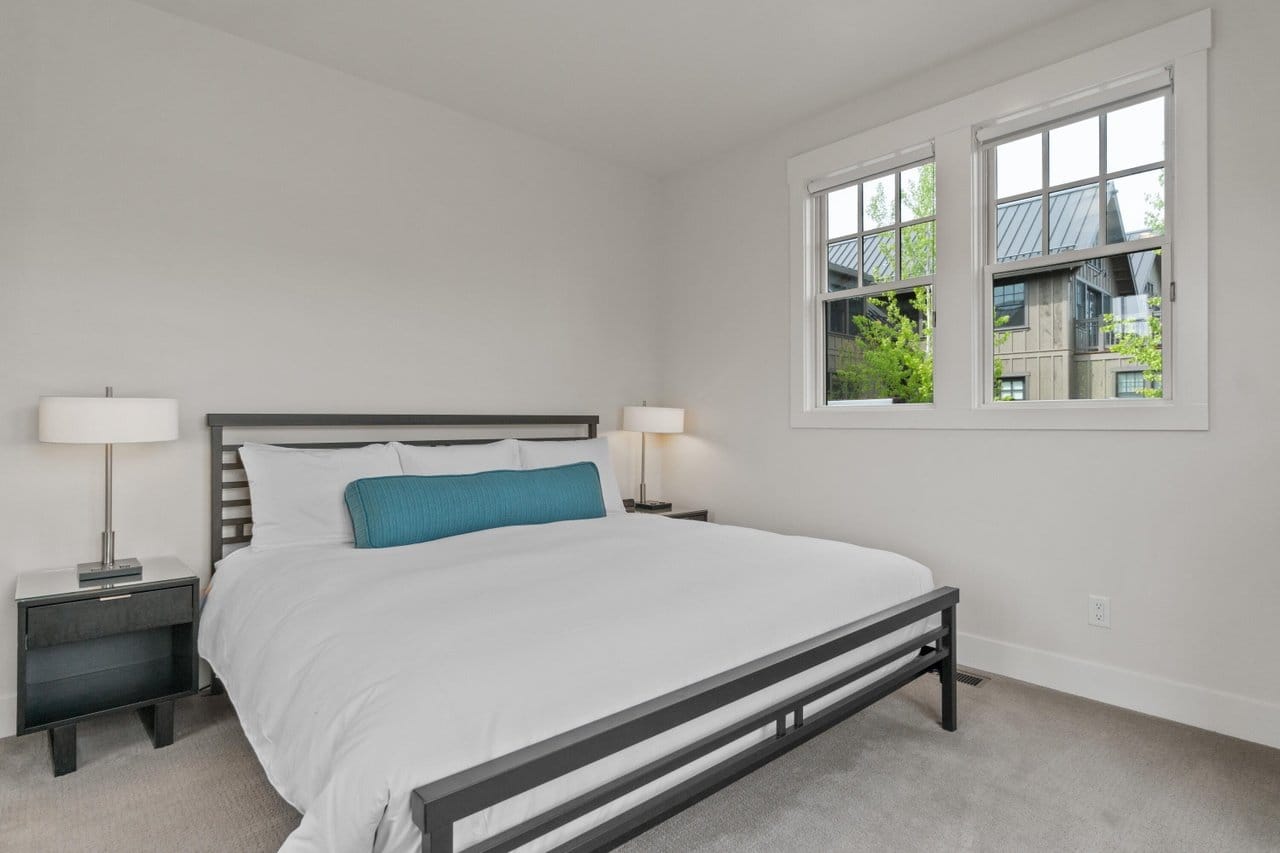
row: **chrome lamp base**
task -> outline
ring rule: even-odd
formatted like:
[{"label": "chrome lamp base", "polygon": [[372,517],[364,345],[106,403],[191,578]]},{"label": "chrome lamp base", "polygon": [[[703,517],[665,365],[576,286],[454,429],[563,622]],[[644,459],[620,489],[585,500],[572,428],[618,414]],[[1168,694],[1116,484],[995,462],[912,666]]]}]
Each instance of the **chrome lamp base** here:
[{"label": "chrome lamp base", "polygon": [[119,559],[111,563],[95,562],[77,563],[78,579],[82,582],[89,582],[122,577],[136,576],[141,574],[143,566],[137,558],[130,557]]}]

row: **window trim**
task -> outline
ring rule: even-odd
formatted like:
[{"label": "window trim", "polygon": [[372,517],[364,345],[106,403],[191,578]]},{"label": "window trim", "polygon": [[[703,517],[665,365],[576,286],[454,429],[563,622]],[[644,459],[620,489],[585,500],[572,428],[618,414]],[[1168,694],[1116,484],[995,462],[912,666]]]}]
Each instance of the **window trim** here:
[{"label": "window trim", "polygon": [[[788,160],[791,207],[791,426],[823,428],[1198,430],[1208,429],[1208,169],[1207,52],[1211,44],[1211,14],[1204,10],[915,114],[887,123]],[[983,274],[985,255],[980,229],[985,211],[979,186],[977,129],[1047,105],[1081,104],[1114,81],[1133,80],[1167,67],[1174,69],[1173,118],[1165,157],[1178,188],[1165,202],[1170,234],[1176,227],[1177,269],[1168,276],[1177,299],[1166,306],[1165,329],[1172,343],[1166,366],[1166,398],[1133,400],[1024,401],[1015,406],[984,405],[991,393],[982,337],[990,337],[990,297]],[[850,164],[874,162],[888,153],[908,151],[932,140],[935,151],[937,204],[937,254],[933,301],[936,314],[934,403],[885,406],[827,407],[816,396],[818,310],[814,291],[817,230],[809,186],[850,171]],[[1043,266],[1047,258],[1038,258],[1027,267]],[[1069,252],[1052,259],[1069,262]],[[1057,119],[1047,115],[1035,124]]]}]

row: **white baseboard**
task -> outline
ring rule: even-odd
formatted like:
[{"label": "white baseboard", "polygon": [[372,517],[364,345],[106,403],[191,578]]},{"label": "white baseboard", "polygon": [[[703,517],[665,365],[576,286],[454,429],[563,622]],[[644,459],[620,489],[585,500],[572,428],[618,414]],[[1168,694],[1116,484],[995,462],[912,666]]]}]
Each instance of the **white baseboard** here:
[{"label": "white baseboard", "polygon": [[1006,642],[960,632],[958,636],[958,665],[1008,677],[1094,700],[1270,746],[1280,749],[1280,705],[1256,699]]},{"label": "white baseboard", "polygon": [[16,692],[0,692],[0,738],[13,736],[16,732]]}]

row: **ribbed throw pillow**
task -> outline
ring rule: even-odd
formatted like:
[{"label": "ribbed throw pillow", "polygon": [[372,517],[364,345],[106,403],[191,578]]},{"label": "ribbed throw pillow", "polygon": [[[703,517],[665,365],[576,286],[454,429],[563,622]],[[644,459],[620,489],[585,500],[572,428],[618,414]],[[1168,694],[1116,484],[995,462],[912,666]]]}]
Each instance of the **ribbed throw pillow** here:
[{"label": "ribbed throw pillow", "polygon": [[413,544],[501,526],[539,524],[557,521],[603,517],[605,512],[598,469],[590,461],[533,470],[500,470],[461,475],[375,477],[355,480],[346,487],[345,500],[350,514],[357,548],[377,548]]}]

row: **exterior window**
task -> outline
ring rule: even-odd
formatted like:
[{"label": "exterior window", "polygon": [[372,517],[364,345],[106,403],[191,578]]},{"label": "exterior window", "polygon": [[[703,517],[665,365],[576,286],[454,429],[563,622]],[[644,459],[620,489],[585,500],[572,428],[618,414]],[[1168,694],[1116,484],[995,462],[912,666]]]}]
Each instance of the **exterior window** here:
[{"label": "exterior window", "polygon": [[993,300],[994,314],[997,326],[1020,328],[1027,326],[1026,311],[1026,283],[1019,282],[1015,283],[996,285],[993,289]]},{"label": "exterior window", "polygon": [[1003,377],[998,380],[999,385],[997,399],[1003,401],[1019,401],[1027,399],[1026,394],[1026,377]]},{"label": "exterior window", "polygon": [[1145,385],[1142,371],[1123,371],[1116,374],[1116,396],[1120,398],[1135,398],[1143,396]]},{"label": "exterior window", "polygon": [[[1165,353],[1160,316],[1170,244],[1165,231],[1165,190],[1169,166],[1164,153],[1172,95],[1166,88],[1009,138],[998,138],[987,143],[989,248],[987,272],[993,290],[994,400],[1098,400],[1127,395],[1113,392],[1112,376],[1147,374],[1145,397],[1158,397]],[[1016,372],[1046,377],[1021,397],[1006,396],[1001,376]],[[1038,307],[1033,315],[1025,309],[1028,301]]]},{"label": "exterior window", "polygon": [[929,403],[933,400],[932,291],[936,262],[936,221],[935,166],[930,159],[814,194],[823,240],[822,280],[818,289],[823,307],[823,333],[818,356],[826,366],[823,400],[826,405]]}]

